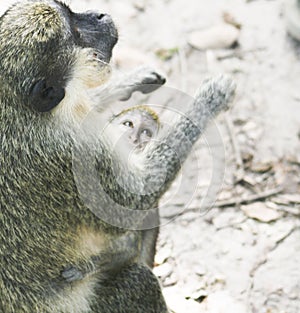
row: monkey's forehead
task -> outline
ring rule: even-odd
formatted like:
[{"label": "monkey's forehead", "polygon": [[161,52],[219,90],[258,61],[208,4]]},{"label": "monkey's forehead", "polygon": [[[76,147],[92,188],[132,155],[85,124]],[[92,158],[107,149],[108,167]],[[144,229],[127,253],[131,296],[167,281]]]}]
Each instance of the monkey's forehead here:
[{"label": "monkey's forehead", "polygon": [[[1,36],[5,36],[5,38],[15,38],[15,36],[23,40],[23,44],[35,42],[41,42],[46,41],[60,33],[66,34],[69,26],[65,21],[66,17],[64,11],[69,10],[67,6],[55,1],[49,0],[40,1],[28,0],[17,2],[9,8],[1,18],[5,26],[2,30],[0,29]],[[64,28],[64,32],[60,31]]]},{"label": "monkey's forehead", "polygon": [[136,105],[138,106],[131,107],[122,111],[121,113],[116,116],[117,117],[130,114],[134,115],[137,113],[138,113],[147,117],[151,117],[149,118],[152,119],[156,122],[159,123],[159,118],[156,112],[152,109],[146,105]]}]

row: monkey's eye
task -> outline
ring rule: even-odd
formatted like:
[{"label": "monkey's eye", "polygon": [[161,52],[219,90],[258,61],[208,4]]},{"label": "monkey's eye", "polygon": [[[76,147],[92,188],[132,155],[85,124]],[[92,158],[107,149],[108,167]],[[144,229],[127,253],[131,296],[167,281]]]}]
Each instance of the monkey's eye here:
[{"label": "monkey's eye", "polygon": [[148,129],[143,129],[141,132],[141,134],[146,135],[146,136],[151,138],[153,136],[152,132]]},{"label": "monkey's eye", "polygon": [[122,124],[127,127],[132,128],[134,127],[133,123],[130,121],[126,121]]}]

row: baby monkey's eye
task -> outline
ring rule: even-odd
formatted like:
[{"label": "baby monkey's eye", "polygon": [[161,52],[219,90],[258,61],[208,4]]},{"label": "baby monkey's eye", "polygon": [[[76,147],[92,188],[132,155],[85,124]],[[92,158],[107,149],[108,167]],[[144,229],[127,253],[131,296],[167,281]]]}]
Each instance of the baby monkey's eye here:
[{"label": "baby monkey's eye", "polygon": [[146,135],[146,136],[151,138],[153,134],[152,133],[149,129],[143,129],[141,132],[141,134]]},{"label": "baby monkey's eye", "polygon": [[134,127],[133,123],[130,121],[125,121],[123,124],[124,126],[132,128]]}]

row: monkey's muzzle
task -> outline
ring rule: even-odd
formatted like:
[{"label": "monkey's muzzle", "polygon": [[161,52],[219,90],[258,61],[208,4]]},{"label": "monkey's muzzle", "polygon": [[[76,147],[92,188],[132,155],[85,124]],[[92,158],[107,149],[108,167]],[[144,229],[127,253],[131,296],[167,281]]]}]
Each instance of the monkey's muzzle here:
[{"label": "monkey's muzzle", "polygon": [[112,55],[113,46],[114,47],[118,40],[118,32],[116,27],[112,19],[108,14],[104,14],[93,12],[86,12],[88,13],[77,14],[73,20],[75,32],[75,42],[80,46],[86,48],[86,47],[96,49],[99,53],[99,58],[103,61],[108,63]]}]

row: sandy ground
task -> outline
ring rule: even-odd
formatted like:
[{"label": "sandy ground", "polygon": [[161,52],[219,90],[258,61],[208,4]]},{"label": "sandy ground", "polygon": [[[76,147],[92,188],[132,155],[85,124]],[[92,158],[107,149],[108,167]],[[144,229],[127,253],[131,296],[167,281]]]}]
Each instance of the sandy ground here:
[{"label": "sandy ground", "polygon": [[[114,61],[120,73],[142,64],[152,64],[163,71],[168,77],[168,86],[192,95],[205,77],[218,73],[226,73],[232,76],[237,84],[237,94],[232,109],[225,115],[220,116],[196,147],[183,168],[184,179],[176,181],[161,203],[161,225],[155,271],[161,280],[170,309],[175,312],[244,313],[300,313],[300,198],[299,194],[300,188],[300,45],[286,34],[284,18],[283,1],[201,0],[127,0],[121,1],[101,0],[68,0],[71,7],[77,11],[97,9],[112,14],[119,27],[120,41],[115,50]],[[213,49],[196,49],[190,45],[192,32],[200,40],[201,31],[224,22],[224,12],[226,22],[239,28],[236,44],[230,47]],[[208,210],[206,204],[211,201],[215,203]],[[0,1],[3,7],[12,1]],[[220,39],[212,38],[219,44]]]}]

